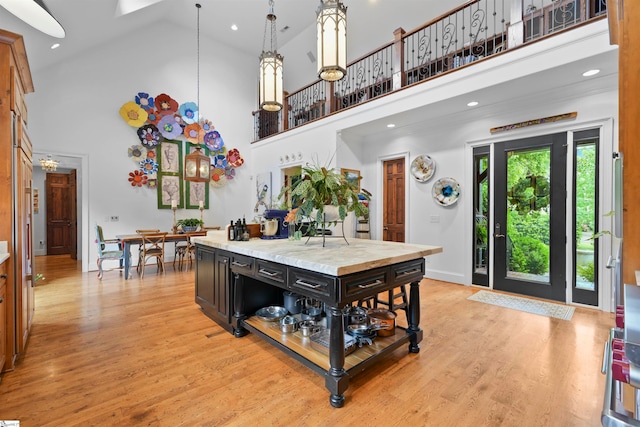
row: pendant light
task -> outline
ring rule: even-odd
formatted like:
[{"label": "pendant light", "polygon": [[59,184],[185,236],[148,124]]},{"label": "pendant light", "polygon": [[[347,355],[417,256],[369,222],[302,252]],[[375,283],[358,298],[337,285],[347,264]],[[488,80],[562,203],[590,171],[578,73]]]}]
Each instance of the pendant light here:
[{"label": "pendant light", "polygon": [[[184,178],[186,181],[197,182],[208,182],[210,178],[210,164],[211,160],[209,156],[205,155],[202,151],[199,141],[201,133],[199,131],[198,142],[195,151],[185,156],[185,165]],[[200,114],[200,88],[199,84],[200,76],[200,11],[201,5],[197,2],[195,5],[197,9],[197,96],[198,114]]]},{"label": "pendant light", "polygon": [[[274,12],[274,0],[269,0],[269,12],[266,17],[263,41],[263,50],[260,56],[260,75],[259,90],[260,108],[266,111],[277,111],[281,110],[283,103],[283,56],[277,53],[276,22],[276,16]],[[270,25],[270,49],[266,51],[267,29]]]},{"label": "pendant light", "polygon": [[39,160],[42,170],[48,172],[55,172],[60,162],[56,160],[53,159],[51,154],[48,154],[46,158],[42,159]]},{"label": "pendant light", "polygon": [[336,81],[342,79],[346,73],[346,43],[347,45],[346,32],[347,27],[346,14],[347,8],[338,0],[321,0],[320,5],[317,11],[317,49],[318,75],[322,80],[331,81]]},{"label": "pendant light", "polygon": [[14,15],[32,27],[52,37],[61,38],[65,38],[65,31],[61,24],[55,19],[44,4],[42,0],[0,0],[0,5]]}]

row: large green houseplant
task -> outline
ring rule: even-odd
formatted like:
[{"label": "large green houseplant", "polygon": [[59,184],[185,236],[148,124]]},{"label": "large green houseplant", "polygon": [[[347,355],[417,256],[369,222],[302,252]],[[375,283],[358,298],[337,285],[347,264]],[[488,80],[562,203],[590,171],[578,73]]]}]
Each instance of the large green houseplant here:
[{"label": "large green houseplant", "polygon": [[370,200],[370,194],[366,189],[359,192],[356,185],[348,181],[345,176],[339,173],[334,169],[307,163],[302,169],[302,175],[300,179],[282,188],[279,197],[283,198],[288,192],[292,200],[297,202],[297,208],[295,216],[296,223],[307,218],[319,224],[338,221],[333,219],[329,221],[325,220],[325,211],[327,206],[336,206],[340,220],[344,220],[349,212],[353,212],[358,217],[368,217],[368,208],[360,199]]}]

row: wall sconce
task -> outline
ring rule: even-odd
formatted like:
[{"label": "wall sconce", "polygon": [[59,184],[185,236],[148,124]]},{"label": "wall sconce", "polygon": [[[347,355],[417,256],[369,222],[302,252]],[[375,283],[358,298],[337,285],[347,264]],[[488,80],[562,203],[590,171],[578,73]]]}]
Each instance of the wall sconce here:
[{"label": "wall sconce", "polygon": [[322,80],[331,81],[336,81],[342,79],[346,73],[346,47],[347,43],[346,34],[346,14],[347,8],[338,0],[321,0],[320,5],[317,11],[317,47],[318,75]]},{"label": "wall sconce", "polygon": [[[266,17],[263,44],[263,50],[260,56],[260,77],[259,88],[260,108],[266,111],[277,111],[281,110],[283,103],[283,56],[277,53],[276,22],[276,16],[274,12],[274,0],[269,1],[270,10]],[[270,50],[266,51],[265,48],[267,37],[267,28],[270,24]]]}]

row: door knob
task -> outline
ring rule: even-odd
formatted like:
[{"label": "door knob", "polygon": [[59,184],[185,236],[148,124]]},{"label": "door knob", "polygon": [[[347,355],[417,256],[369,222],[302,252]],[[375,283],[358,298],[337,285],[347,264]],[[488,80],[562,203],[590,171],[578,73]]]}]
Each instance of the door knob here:
[{"label": "door knob", "polygon": [[389,227],[385,226],[384,225],[383,230],[387,231],[385,230],[388,230],[388,228]]},{"label": "door knob", "polygon": [[0,274],[0,279],[6,279],[8,277],[7,274]]}]

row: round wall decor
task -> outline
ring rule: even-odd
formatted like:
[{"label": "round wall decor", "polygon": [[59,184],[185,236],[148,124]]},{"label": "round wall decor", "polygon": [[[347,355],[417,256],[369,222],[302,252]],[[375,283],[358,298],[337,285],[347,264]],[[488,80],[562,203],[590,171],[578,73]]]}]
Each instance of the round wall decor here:
[{"label": "round wall decor", "polygon": [[435,201],[439,204],[443,206],[449,206],[453,204],[458,200],[460,193],[460,185],[455,179],[451,178],[441,178],[434,183],[432,190],[432,194]]},{"label": "round wall decor", "polygon": [[419,182],[425,182],[429,180],[433,175],[435,171],[435,161],[428,155],[418,155],[412,162],[410,167],[411,175]]}]

